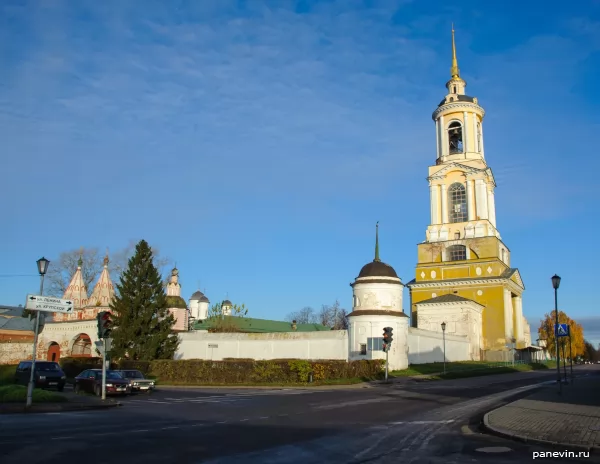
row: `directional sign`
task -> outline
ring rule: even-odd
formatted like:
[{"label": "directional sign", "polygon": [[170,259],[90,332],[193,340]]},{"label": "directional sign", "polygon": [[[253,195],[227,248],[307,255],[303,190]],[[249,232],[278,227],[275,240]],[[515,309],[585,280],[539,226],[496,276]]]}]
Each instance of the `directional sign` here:
[{"label": "directional sign", "polygon": [[569,325],[567,324],[555,324],[555,331],[557,335],[557,337],[564,337],[569,336]]},{"label": "directional sign", "polygon": [[69,313],[73,312],[73,304],[72,300],[36,295],[27,295],[26,305],[26,309],[37,311],[57,312],[64,313]]},{"label": "directional sign", "polygon": [[104,343],[101,341],[96,341],[95,344],[96,348],[100,354],[103,354],[104,352]]}]

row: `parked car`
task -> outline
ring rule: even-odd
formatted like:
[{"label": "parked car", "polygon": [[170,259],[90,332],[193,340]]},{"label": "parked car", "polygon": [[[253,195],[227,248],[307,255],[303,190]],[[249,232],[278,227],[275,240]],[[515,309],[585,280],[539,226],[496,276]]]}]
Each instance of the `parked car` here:
[{"label": "parked car", "polygon": [[[75,383],[74,387],[75,393],[86,392],[93,393],[98,396],[102,396],[102,369],[92,369],[81,372],[75,379]],[[118,372],[110,370],[106,370],[106,394],[120,394],[125,395],[131,393],[131,388],[128,380],[124,379]]]},{"label": "parked car", "polygon": [[141,371],[137,370],[121,370],[117,371],[126,379],[130,381],[129,382],[132,392],[142,392],[151,393],[155,388],[155,381],[151,379],[146,379],[144,375]]},{"label": "parked car", "polygon": [[[35,361],[34,382],[34,387],[41,388],[56,388],[59,392],[63,391],[66,380],[66,376],[58,363],[47,361]],[[21,385],[28,385],[31,373],[32,361],[21,361],[16,368],[15,377],[15,383]]]}]

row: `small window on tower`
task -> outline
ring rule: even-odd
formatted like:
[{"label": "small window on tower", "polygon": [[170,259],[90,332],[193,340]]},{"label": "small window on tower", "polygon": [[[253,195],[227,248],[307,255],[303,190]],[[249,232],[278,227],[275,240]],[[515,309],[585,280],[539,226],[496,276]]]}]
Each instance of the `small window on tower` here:
[{"label": "small window on tower", "polygon": [[457,154],[463,152],[463,141],[462,126],[460,122],[454,120],[449,126],[448,130],[449,150],[449,154]]},{"label": "small window on tower", "polygon": [[456,86],[453,86],[453,93],[456,93]]},{"label": "small window on tower", "polygon": [[466,247],[462,245],[454,245],[447,248],[447,255],[449,259],[449,261],[457,261],[466,260]]}]

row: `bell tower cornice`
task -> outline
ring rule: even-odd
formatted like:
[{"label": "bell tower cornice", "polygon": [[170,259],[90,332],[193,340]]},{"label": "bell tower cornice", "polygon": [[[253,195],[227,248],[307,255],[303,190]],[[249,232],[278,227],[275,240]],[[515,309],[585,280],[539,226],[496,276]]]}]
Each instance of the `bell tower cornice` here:
[{"label": "bell tower cornice", "polygon": [[478,115],[482,121],[485,115],[485,111],[482,107],[477,104],[478,103],[477,98],[472,98],[473,102],[465,101],[461,101],[457,98],[456,100],[449,103],[443,103],[433,112],[432,117],[434,121],[438,119],[442,116],[446,116],[453,113],[458,113],[466,111],[478,114]]}]

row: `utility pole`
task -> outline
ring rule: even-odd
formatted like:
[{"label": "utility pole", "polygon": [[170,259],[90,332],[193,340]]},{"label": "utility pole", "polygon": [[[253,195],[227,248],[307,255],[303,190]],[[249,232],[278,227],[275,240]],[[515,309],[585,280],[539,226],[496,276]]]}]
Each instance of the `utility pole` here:
[{"label": "utility pole", "polygon": [[107,348],[106,343],[106,339],[102,339],[103,343],[103,351],[102,358],[103,356],[102,365],[102,400],[106,400],[106,350]]},{"label": "utility pole", "polygon": [[389,362],[389,347],[386,347],[386,365],[385,374],[385,378],[386,382],[388,380]]},{"label": "utility pole", "polygon": [[558,342],[559,315],[558,311],[557,298],[557,291],[559,287],[561,279],[556,273],[551,279],[554,290],[555,302],[555,327],[554,331],[556,348],[557,377],[559,389],[559,394],[562,394],[562,382],[560,372],[560,354]]},{"label": "utility pole", "polygon": [[572,384],[574,379],[573,372],[573,356],[572,351],[571,336],[570,327],[569,329],[569,341],[570,361],[570,368],[571,382]]},{"label": "utility pole", "polygon": [[[31,369],[27,392],[26,403],[26,410],[32,407],[32,399],[35,380],[35,373],[36,355],[39,333],[40,313],[39,309],[36,313],[34,333],[33,351]],[[44,279],[48,266],[50,262],[43,257],[37,261],[38,271],[40,275],[40,296],[43,296]]]}]

